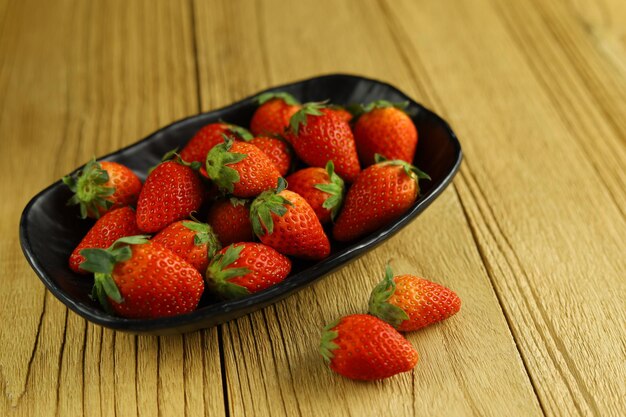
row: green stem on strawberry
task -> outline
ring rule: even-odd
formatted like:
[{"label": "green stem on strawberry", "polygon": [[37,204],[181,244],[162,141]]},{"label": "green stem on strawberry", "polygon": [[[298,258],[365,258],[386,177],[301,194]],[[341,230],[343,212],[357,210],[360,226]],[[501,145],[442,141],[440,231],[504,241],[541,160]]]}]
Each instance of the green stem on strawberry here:
[{"label": "green stem on strawberry", "polygon": [[328,106],[326,106],[328,100],[321,102],[311,102],[304,104],[300,110],[293,114],[290,120],[290,128],[292,132],[296,135],[298,135],[300,126],[307,124],[307,115],[320,116],[324,114],[320,111]]},{"label": "green stem on strawberry", "polygon": [[293,205],[290,201],[277,194],[286,189],[287,184],[284,178],[280,177],[278,183],[276,190],[269,190],[262,193],[252,202],[250,209],[250,219],[254,233],[259,237],[264,235],[273,233],[274,227],[274,223],[272,217],[272,213],[282,217],[287,211],[287,205]]},{"label": "green stem on strawberry", "polygon": [[229,282],[231,279],[249,274],[251,271],[247,268],[228,268],[228,266],[235,262],[243,249],[243,246],[238,246],[230,245],[224,254],[217,254],[207,269],[206,276],[207,285],[221,296],[227,299],[234,299],[241,298],[250,294],[249,290],[242,286]]},{"label": "green stem on strawberry", "polygon": [[261,105],[270,100],[275,99],[280,99],[289,105],[298,105],[301,103],[290,94],[286,92],[267,92],[269,93],[264,93],[255,98],[259,105]]},{"label": "green stem on strawberry", "polygon": [[197,246],[207,244],[207,251],[208,259],[212,259],[215,255],[217,251],[221,249],[221,244],[216,234],[213,230],[211,226],[206,223],[200,222],[191,215],[192,220],[182,221],[183,226],[195,232],[194,239],[194,244]]},{"label": "green stem on strawberry", "polygon": [[228,125],[228,131],[244,141],[248,142],[254,138],[254,137],[251,132],[247,129],[243,127],[236,125],[228,123],[224,123]]},{"label": "green stem on strawberry", "polygon": [[402,322],[409,319],[408,314],[401,308],[387,302],[395,292],[396,288],[392,270],[389,264],[387,264],[384,278],[374,289],[371,294],[369,301],[369,313],[391,324],[393,327],[398,328]]},{"label": "green stem on strawberry", "polygon": [[105,198],[115,194],[115,188],[103,186],[109,181],[109,174],[93,157],[76,176],[66,176],[62,178],[62,182],[75,194],[68,200],[67,205],[79,205],[81,218],[86,218],[90,212],[98,219],[100,213],[99,208],[107,210],[114,204]]},{"label": "green stem on strawberry", "polygon": [[333,341],[338,337],[338,332],[333,330],[338,324],[340,320],[336,320],[324,327],[322,335],[321,342],[319,348],[320,353],[326,363],[330,363],[331,359],[335,356],[332,351],[340,347]]},{"label": "green stem on strawberry", "polygon": [[431,180],[430,176],[415,166],[405,161],[401,160],[388,160],[383,156],[379,154],[375,154],[375,163],[383,165],[394,165],[403,167],[405,173],[416,180],[421,179],[426,179]]},{"label": "green stem on strawberry", "polygon": [[246,158],[247,154],[234,153],[230,152],[233,143],[232,139],[224,135],[224,142],[213,147],[206,156],[206,164],[205,168],[208,176],[219,188],[232,194],[234,188],[234,184],[240,181],[240,175],[236,170],[228,166],[239,162]]},{"label": "green stem on strawberry", "polygon": [[334,220],[342,205],[345,191],[345,185],[343,179],[334,172],[334,165],[332,161],[328,161],[325,168],[329,176],[330,183],[326,184],[319,184],[315,185],[315,188],[331,195],[323,202],[322,207],[323,207],[331,211],[331,219]]}]

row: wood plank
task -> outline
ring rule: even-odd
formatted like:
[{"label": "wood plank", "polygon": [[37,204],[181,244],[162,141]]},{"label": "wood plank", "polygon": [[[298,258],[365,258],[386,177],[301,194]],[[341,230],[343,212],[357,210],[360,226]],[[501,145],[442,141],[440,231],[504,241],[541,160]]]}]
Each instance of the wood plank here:
[{"label": "wood plank", "polygon": [[132,143],[165,124],[198,111],[191,10],[189,2],[66,1],[51,3],[37,1],[1,2],[0,13],[0,134],[2,141],[0,168],[3,194],[13,196],[0,201],[0,259],[2,279],[0,290],[0,320],[6,324],[0,327],[0,415],[174,416],[191,415],[225,415],[218,340],[216,329],[190,335],[158,338],[117,333],[89,324],[63,306],[47,292],[27,264],[19,248],[17,228],[20,212],[30,197],[47,185],[94,155],[100,155]]},{"label": "wood plank", "polygon": [[[454,189],[450,189],[422,216],[396,237],[349,266],[278,304],[223,326],[225,366],[229,412],[233,415],[267,414],[276,415],[406,415],[441,414],[445,411],[455,415],[542,415],[541,411],[471,234],[461,204]],[[422,79],[413,75],[376,3],[319,1],[294,3],[260,2],[246,9],[242,0],[195,4],[202,105],[204,110],[230,102],[267,86],[328,72],[351,72],[379,78],[394,83],[421,101],[430,102],[429,92],[421,87]],[[464,304],[461,314],[448,322],[408,336],[423,356],[415,371],[383,382],[370,384],[356,383],[337,376],[326,370],[316,351],[322,326],[341,315],[364,311],[369,291],[380,278],[385,263],[391,258],[398,273],[419,273],[448,285],[459,292]],[[226,54],[234,50],[241,51],[240,59]]]},{"label": "wood plank", "polygon": [[[490,3],[478,1],[463,6],[453,1],[427,2],[404,1],[388,8],[405,42],[406,53],[416,57],[414,72],[429,81],[425,84],[437,98],[436,105],[452,121],[462,139],[467,158],[456,184],[476,239],[510,323],[544,410],[549,415],[619,415],[626,407],[623,381],[626,375],[624,342],[626,335],[623,301],[626,289],[623,278],[626,267],[623,251],[626,222],[607,188],[602,185],[602,171],[595,171],[590,153],[579,141],[570,139],[575,133],[550,100],[550,93],[531,68],[534,63],[520,50],[506,27],[514,20],[502,21]],[[562,80],[554,73],[548,82],[560,85],[570,79],[566,72]],[[576,112],[576,107],[564,100],[559,104]],[[599,148],[609,146],[605,140],[594,141]],[[579,91],[576,81],[572,81],[572,95]],[[528,20],[517,18],[516,25],[524,25]],[[547,53],[535,46],[540,57]]]}]

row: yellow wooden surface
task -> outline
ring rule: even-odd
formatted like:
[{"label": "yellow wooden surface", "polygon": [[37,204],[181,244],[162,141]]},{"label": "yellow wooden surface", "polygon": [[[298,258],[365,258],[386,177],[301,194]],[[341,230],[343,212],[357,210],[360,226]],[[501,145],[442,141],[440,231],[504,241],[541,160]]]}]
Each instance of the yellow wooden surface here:
[{"label": "yellow wooden surface", "polygon": [[[626,8],[621,0],[510,0],[250,1],[36,1],[0,0],[0,416],[85,416],[426,415],[561,416],[622,415],[626,407],[626,34]],[[388,81],[447,118],[461,139],[466,160],[454,182],[426,212],[395,237],[352,264],[278,304],[219,327],[182,336],[150,337],[116,333],[85,322],[49,294],[28,266],[19,248],[17,226],[22,208],[35,193],[85,161],[132,143],[173,120],[221,106],[275,84],[331,72],[349,72]],[[369,292],[389,258],[398,273],[417,273],[456,289],[463,301],[462,312],[449,321],[407,336],[421,354],[416,370],[379,383],[356,383],[328,372],[316,352],[321,326],[342,315],[362,311]]]}]

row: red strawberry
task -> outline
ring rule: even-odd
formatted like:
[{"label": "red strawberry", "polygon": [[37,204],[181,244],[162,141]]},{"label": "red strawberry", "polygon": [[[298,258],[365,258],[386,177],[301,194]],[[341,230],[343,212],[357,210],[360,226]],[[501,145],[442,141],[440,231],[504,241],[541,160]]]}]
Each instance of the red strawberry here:
[{"label": "red strawberry", "polygon": [[316,167],[324,167],[329,160],[334,162],[336,172],[347,182],[353,182],[360,171],[360,167],[353,135],[349,125],[331,110],[323,107],[320,103],[309,103],[291,117],[291,131],[285,136],[292,145],[299,158],[309,165]]},{"label": "red strawberry", "polygon": [[240,298],[263,290],[284,280],[288,275],[291,269],[291,261],[270,247],[259,243],[241,242],[227,247],[218,252],[208,269],[206,274],[207,286],[223,298],[230,299]]},{"label": "red strawberry", "polygon": [[390,160],[399,159],[409,163],[413,163],[418,137],[417,130],[412,120],[403,110],[409,103],[395,104],[382,100],[370,104],[364,108],[365,113],[360,116],[354,126],[354,137],[361,162],[366,166],[375,163],[375,154],[379,154]]},{"label": "red strawberry", "polygon": [[280,135],[284,133],[285,129],[289,127],[289,123],[291,116],[299,110],[301,106],[297,100],[289,94],[284,92],[270,93],[263,94],[258,97],[258,101],[260,106],[255,112],[250,123],[250,129],[255,136],[270,135]]},{"label": "red strawberry", "polygon": [[217,250],[221,249],[221,245],[216,235],[210,226],[207,224],[195,221],[182,220],[172,223],[162,230],[150,240],[154,243],[158,243],[169,249],[196,268],[200,272],[204,274],[211,258],[214,256]]},{"label": "red strawberry", "polygon": [[302,196],[309,204],[322,224],[328,223],[334,219],[340,208],[343,200],[344,192],[344,182],[338,175],[334,173],[334,166],[332,161],[328,161],[326,169],[315,167],[305,168],[292,174],[286,179],[288,184],[288,189]]},{"label": "red strawberry", "polygon": [[254,197],[266,190],[275,188],[280,175],[275,167],[269,159],[260,149],[253,145],[245,142],[234,142],[227,137],[225,142],[215,146],[207,155],[205,168],[208,176],[221,189],[235,196],[245,198]]},{"label": "red strawberry", "polygon": [[333,228],[333,237],[342,242],[350,241],[366,235],[394,221],[408,210],[415,202],[419,193],[418,178],[430,178],[414,166],[400,160],[386,161],[379,159],[383,161],[364,169],[347,193],[343,208]]},{"label": "red strawberry", "polygon": [[222,122],[218,122],[209,124],[203,127],[195,134],[181,151],[180,156],[183,160],[190,163],[195,161],[204,164],[206,156],[211,149],[216,145],[224,141],[224,135],[233,139],[244,139],[248,140],[252,139],[252,135],[244,128],[234,125]]},{"label": "red strawberry", "polygon": [[460,311],[461,302],[457,294],[445,287],[422,278],[411,275],[401,275],[394,278],[391,268],[387,265],[385,278],[373,289],[369,302],[369,312],[387,322],[400,331],[413,331],[448,318]]},{"label": "red strawberry", "polygon": [[348,378],[359,380],[374,380],[387,378],[402,372],[407,372],[414,368],[418,361],[418,353],[412,346],[400,333],[387,323],[371,315],[357,314],[347,316],[325,327],[320,346],[320,353],[332,370]]},{"label": "red strawberry", "polygon": [[191,265],[162,245],[149,243],[144,236],[134,236],[119,239],[107,249],[82,249],[81,254],[87,259],[80,267],[94,273],[94,287],[92,293],[93,298],[98,300],[107,311],[114,312],[124,317],[135,318],[156,318],[173,316],[192,312],[197,306],[204,288],[204,282],[201,274]]},{"label": "red strawberry", "polygon": [[137,220],[139,228],[144,232],[151,233],[161,230],[173,222],[187,218],[193,212],[199,209],[203,201],[205,193],[203,185],[196,171],[178,158],[161,163],[148,175],[138,200],[137,209]]},{"label": "red strawberry", "polygon": [[81,273],[88,273],[81,269],[80,264],[86,259],[80,253],[81,250],[87,248],[107,248],[117,240],[122,237],[136,235],[141,233],[136,222],[136,215],[133,209],[129,207],[124,207],[111,210],[98,219],[71,254],[69,261],[69,266],[74,272]]},{"label": "red strawberry", "polygon": [[267,155],[278,171],[281,176],[285,176],[291,167],[292,159],[292,154],[289,145],[284,141],[278,138],[272,137],[256,137],[248,142],[256,146]]},{"label": "red strawberry", "polygon": [[98,162],[92,158],[76,176],[66,176],[61,179],[74,194],[67,205],[79,205],[82,218],[98,218],[111,209],[135,204],[142,186],[140,179],[127,167],[119,163],[106,161]]},{"label": "red strawberry", "polygon": [[207,223],[210,224],[220,241],[225,246],[238,242],[251,241],[254,236],[249,216],[249,204],[246,200],[231,198],[217,201],[210,207],[207,218]]},{"label": "red strawberry", "polygon": [[313,260],[320,260],[330,255],[330,243],[319,221],[310,205],[300,195],[285,189],[285,182],[282,177],[276,190],[266,191],[253,201],[250,211],[250,218],[254,232],[264,244],[272,247],[282,254]]},{"label": "red strawberry", "polygon": [[328,108],[332,111],[340,118],[345,121],[349,123],[353,119],[353,115],[348,110],[341,106],[336,105],[332,105]]}]

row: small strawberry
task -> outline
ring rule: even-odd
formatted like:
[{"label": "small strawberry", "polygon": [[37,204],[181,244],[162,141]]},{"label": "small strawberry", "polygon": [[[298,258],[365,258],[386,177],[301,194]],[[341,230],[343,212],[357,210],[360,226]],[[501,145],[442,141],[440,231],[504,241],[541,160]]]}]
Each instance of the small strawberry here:
[{"label": "small strawberry", "polygon": [[394,278],[391,268],[387,265],[385,277],[372,291],[369,302],[369,313],[374,315],[387,322],[400,331],[412,331],[449,318],[460,310],[461,302],[457,294],[445,287],[422,278],[411,275],[401,275]]},{"label": "small strawberry", "polygon": [[229,138],[225,138],[224,142],[214,147],[207,156],[205,169],[208,176],[221,189],[235,196],[245,198],[254,197],[266,190],[275,188],[280,175],[275,167],[269,159],[260,149],[253,145],[245,142],[234,142]]},{"label": "small strawberry", "polygon": [[69,259],[69,266],[74,272],[81,273],[88,273],[81,269],[80,264],[86,259],[80,253],[81,250],[87,248],[107,248],[117,240],[122,237],[137,235],[141,233],[137,225],[135,211],[131,208],[129,206],[118,208],[109,211],[97,220],[72,253]]},{"label": "small strawberry", "polygon": [[63,183],[67,185],[74,194],[68,201],[68,205],[79,205],[81,217],[98,218],[111,209],[135,204],[142,186],[141,181],[134,172],[124,165],[114,162],[107,161],[97,162],[94,158],[86,164],[77,176],[67,176],[62,178]]},{"label": "small strawberry", "polygon": [[162,245],[149,243],[145,236],[133,236],[119,239],[107,249],[82,249],[81,254],[87,259],[80,267],[94,273],[94,284],[92,295],[107,311],[116,313],[121,316],[132,318],[153,318],[168,317],[191,312],[197,307],[204,288],[203,276],[191,265]]},{"label": "small strawberry", "polygon": [[207,287],[222,297],[228,299],[236,299],[261,291],[282,281],[287,277],[291,269],[291,261],[270,247],[259,243],[241,242],[227,247],[218,252],[208,269],[206,275]]},{"label": "small strawberry", "polygon": [[379,154],[390,160],[399,159],[409,163],[413,162],[418,139],[418,132],[412,120],[403,110],[409,103],[402,103],[396,104],[381,100],[368,105],[363,108],[364,113],[359,116],[354,126],[354,136],[359,157],[364,167],[375,163],[375,155]]},{"label": "small strawberry", "polygon": [[235,198],[226,198],[217,201],[210,207],[207,218],[207,223],[210,224],[220,241],[225,246],[239,242],[251,241],[254,237],[250,220],[249,201]]},{"label": "small strawberry", "polygon": [[316,215],[322,224],[328,223],[333,220],[341,207],[344,194],[344,182],[334,171],[333,161],[329,161],[326,166],[326,169],[322,168],[314,167],[305,168],[292,174],[286,179],[288,184],[288,189],[300,195],[308,202],[315,212]]},{"label": "small strawberry", "polygon": [[407,211],[415,202],[419,193],[418,178],[425,178],[429,179],[428,175],[411,165],[403,161],[397,160],[386,161],[379,157],[378,163],[367,168],[362,172],[347,193],[342,211],[338,217],[333,229],[333,236],[337,241],[345,242],[357,239],[391,223]]},{"label": "small strawberry", "polygon": [[320,353],[332,370],[345,377],[358,380],[375,380],[387,378],[400,373],[409,371],[414,368],[418,361],[418,354],[411,344],[400,333],[387,323],[371,315],[357,314],[347,316],[325,327],[321,340]]},{"label": "small strawberry", "polygon": [[230,137],[234,140],[241,139],[248,140],[252,139],[252,135],[244,128],[234,125],[222,122],[207,124],[197,132],[180,152],[180,157],[185,161],[190,163],[195,161],[204,164],[206,156],[211,149],[216,145],[224,142],[224,136]]},{"label": "small strawberry", "polygon": [[253,201],[250,211],[250,218],[254,232],[263,243],[275,249],[282,254],[313,260],[320,260],[330,255],[330,243],[314,211],[304,198],[293,192],[285,189],[286,182],[281,177],[277,189],[264,192]]},{"label": "small strawberry", "polygon": [[270,93],[261,94],[257,99],[260,106],[256,110],[250,122],[250,129],[255,136],[274,135],[282,135],[289,126],[289,122],[292,115],[300,109],[300,104],[294,97],[287,93],[282,92]]},{"label": "small strawberry", "polygon": [[285,176],[291,167],[292,159],[292,153],[290,147],[285,141],[275,137],[256,137],[248,142],[256,146],[267,155],[278,171],[281,176]]},{"label": "small strawberry", "polygon": [[172,223],[166,227],[151,239],[151,242],[160,244],[169,249],[174,253],[192,265],[200,272],[204,274],[211,258],[214,256],[217,250],[221,249],[221,244],[211,227],[207,224],[196,221],[183,220]]},{"label": "small strawberry", "polygon": [[[205,196],[204,187],[195,169],[199,163],[186,164],[177,156],[172,160],[167,160],[161,163],[150,172],[141,191],[137,205],[137,220],[139,228],[146,233],[153,233],[161,230],[173,222],[187,218],[193,212],[199,209]],[[169,158],[173,154],[169,153],[163,159]]]},{"label": "small strawberry", "polygon": [[286,136],[287,141],[291,143],[298,157],[310,166],[319,167],[324,167],[328,161],[333,161],[337,173],[347,182],[353,182],[360,171],[360,167],[353,135],[348,123],[336,115],[334,111],[324,107],[322,103],[307,103],[303,108],[293,115],[290,121],[291,130]]}]

